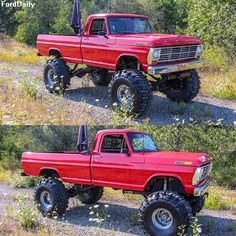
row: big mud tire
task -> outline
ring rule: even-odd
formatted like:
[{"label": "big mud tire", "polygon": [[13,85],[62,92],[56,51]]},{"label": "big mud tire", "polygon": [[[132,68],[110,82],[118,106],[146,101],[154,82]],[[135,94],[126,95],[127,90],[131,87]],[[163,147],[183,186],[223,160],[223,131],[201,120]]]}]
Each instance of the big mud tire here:
[{"label": "big mud tire", "polygon": [[44,81],[46,88],[50,93],[54,93],[59,94],[57,93],[62,93],[69,87],[70,83],[70,72],[69,68],[65,62],[61,59],[57,58],[51,60],[50,61],[49,59],[45,65],[44,70]]},{"label": "big mud tire", "polygon": [[128,114],[133,115],[142,115],[146,110],[151,100],[152,96],[152,91],[151,86],[145,75],[141,72],[136,70],[124,70],[116,72],[113,77],[108,87],[108,95],[112,103],[116,103],[118,106],[118,108],[127,111]]},{"label": "big mud tire", "polygon": [[108,71],[109,70],[103,69],[98,72],[95,72],[90,74],[92,82],[97,86],[105,86],[109,84],[111,80],[111,76]]},{"label": "big mud tire", "polygon": [[139,221],[143,229],[148,235],[155,236],[176,236],[179,230],[179,226],[185,225],[187,229],[189,223],[192,216],[192,211],[190,206],[188,202],[181,196],[176,193],[167,191],[160,191],[152,194],[147,197],[143,202],[139,210]]},{"label": "big mud tire", "polygon": [[80,201],[84,204],[91,204],[95,203],[101,199],[103,194],[103,187],[95,187],[85,192],[82,192],[78,194],[78,197]]},{"label": "big mud tire", "polygon": [[59,216],[64,214],[68,206],[68,201],[69,197],[67,192],[62,182],[56,179],[45,179],[41,181],[40,181],[35,188],[34,198],[37,206],[42,215],[48,217]]},{"label": "big mud tire", "polygon": [[167,81],[165,87],[164,91],[162,91],[167,97],[169,99],[175,102],[179,102],[183,101],[184,102],[188,102],[192,100],[192,99],[196,97],[200,89],[200,78],[196,70],[191,70],[191,74],[190,76],[185,78],[181,81],[182,80],[171,80]]}]

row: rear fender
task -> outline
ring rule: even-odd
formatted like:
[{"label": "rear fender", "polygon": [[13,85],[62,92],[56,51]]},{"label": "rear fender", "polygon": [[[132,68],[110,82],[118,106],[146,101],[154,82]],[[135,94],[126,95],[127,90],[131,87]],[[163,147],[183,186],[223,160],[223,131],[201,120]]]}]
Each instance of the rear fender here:
[{"label": "rear fender", "polygon": [[50,173],[50,172],[54,174],[56,174],[60,179],[60,174],[58,170],[58,169],[50,167],[47,168],[43,167],[45,168],[41,168],[38,174],[38,176],[43,176],[47,173],[46,172]]},{"label": "rear fender", "polygon": [[60,49],[56,48],[50,48],[48,52],[48,56],[62,57],[62,55]]}]

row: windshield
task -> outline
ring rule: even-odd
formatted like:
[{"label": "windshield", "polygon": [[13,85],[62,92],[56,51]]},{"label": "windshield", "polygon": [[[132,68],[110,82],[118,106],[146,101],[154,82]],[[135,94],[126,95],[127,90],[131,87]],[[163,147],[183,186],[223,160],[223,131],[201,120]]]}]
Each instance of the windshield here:
[{"label": "windshield", "polygon": [[154,33],[154,32],[147,18],[129,17],[109,17],[108,20],[108,22],[110,34],[135,34],[150,33]]},{"label": "windshield", "polygon": [[129,141],[131,145],[134,152],[154,152],[158,151],[158,149],[155,143],[151,137],[151,136],[147,134],[135,133],[128,133],[128,135]]}]

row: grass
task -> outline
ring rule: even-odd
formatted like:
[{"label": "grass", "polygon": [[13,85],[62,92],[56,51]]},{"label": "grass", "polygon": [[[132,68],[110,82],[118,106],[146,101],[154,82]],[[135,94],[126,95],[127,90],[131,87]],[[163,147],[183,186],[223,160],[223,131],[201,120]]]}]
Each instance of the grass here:
[{"label": "grass", "polygon": [[40,94],[37,82],[32,79],[26,77],[20,82],[16,82],[11,78],[0,78],[0,100],[2,101],[0,111],[0,124],[11,125],[11,124],[18,125],[28,124],[33,125],[53,124],[64,125],[75,125],[85,123],[90,124],[94,124],[95,122],[90,114],[90,110],[85,107],[81,106],[81,112],[79,112],[72,107],[73,106],[67,104],[66,100],[61,96],[52,95],[45,98]]},{"label": "grass", "polygon": [[44,61],[45,60],[37,56],[37,51],[36,49],[14,41],[10,38],[6,36],[1,34],[0,37],[0,61],[2,62],[23,64],[36,65],[42,65]]},{"label": "grass", "polygon": [[232,222],[230,226],[231,231],[236,232],[236,222]]},{"label": "grass", "polygon": [[122,190],[115,190],[111,188],[105,188],[105,189],[104,193],[103,198],[107,200],[114,200],[116,201],[129,200],[140,203],[144,198],[142,197],[144,196],[132,194],[123,194]]},{"label": "grass", "polygon": [[211,96],[222,99],[227,99],[236,100],[236,62],[230,69],[226,70],[222,69],[218,69],[217,71],[211,71],[211,68],[207,68],[203,69],[200,70],[201,82],[202,80],[201,93],[202,95]]},{"label": "grass", "polygon": [[13,171],[11,170],[4,170],[4,169],[0,167],[0,181],[4,182],[6,184],[11,186],[15,188],[23,188],[34,187],[38,181],[38,178],[36,177],[28,176],[24,177],[20,175],[20,170]]},{"label": "grass", "polygon": [[209,193],[209,195],[207,199],[204,207],[207,209],[212,210],[236,210],[236,191],[224,189],[225,188],[215,187],[211,187]]}]

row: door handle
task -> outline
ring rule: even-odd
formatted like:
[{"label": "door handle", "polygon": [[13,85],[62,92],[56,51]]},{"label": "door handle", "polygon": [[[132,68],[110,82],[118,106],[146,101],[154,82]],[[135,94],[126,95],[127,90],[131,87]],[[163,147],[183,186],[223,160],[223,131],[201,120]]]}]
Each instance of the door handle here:
[{"label": "door handle", "polygon": [[98,159],[102,158],[102,156],[93,156],[94,159]]},{"label": "door handle", "polygon": [[85,41],[89,40],[89,38],[83,38],[84,42]]}]

